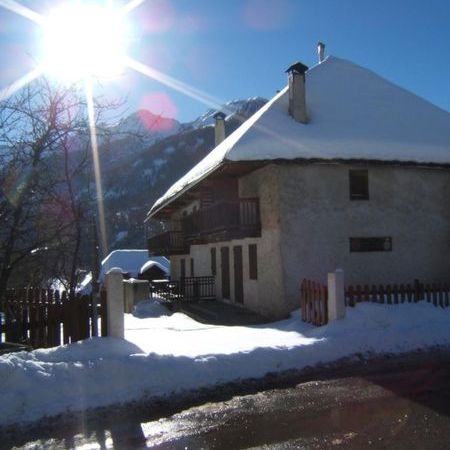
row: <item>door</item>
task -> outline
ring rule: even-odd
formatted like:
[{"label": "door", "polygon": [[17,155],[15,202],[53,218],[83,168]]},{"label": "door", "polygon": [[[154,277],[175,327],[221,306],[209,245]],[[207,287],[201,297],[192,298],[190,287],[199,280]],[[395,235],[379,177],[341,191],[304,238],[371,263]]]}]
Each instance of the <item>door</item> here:
[{"label": "door", "polygon": [[186,277],[186,267],[185,260],[184,258],[180,260],[180,279],[182,279]]},{"label": "door", "polygon": [[242,246],[233,246],[234,272],[234,287],[235,301],[238,303],[243,304],[244,300],[243,283],[243,265],[242,250]]},{"label": "door", "polygon": [[229,252],[229,248],[223,247],[221,250],[221,267],[222,289],[222,297],[226,299],[230,299],[230,267]]}]

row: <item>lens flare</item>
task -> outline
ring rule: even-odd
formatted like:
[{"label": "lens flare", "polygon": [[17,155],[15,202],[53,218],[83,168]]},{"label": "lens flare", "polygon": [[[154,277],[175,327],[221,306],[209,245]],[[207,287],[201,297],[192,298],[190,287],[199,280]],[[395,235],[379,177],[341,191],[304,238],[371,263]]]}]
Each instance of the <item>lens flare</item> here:
[{"label": "lens flare", "polygon": [[106,78],[113,78],[123,73],[128,36],[128,28],[123,13],[112,8],[91,4],[70,3],[62,6],[49,13],[42,25],[43,33],[43,66],[46,73],[62,81],[76,82],[87,77]]},{"label": "lens flare", "polygon": [[108,254],[106,229],[105,214],[103,198],[103,193],[101,169],[99,156],[94,105],[94,98],[92,82],[91,78],[86,78],[85,82],[85,86],[90,132],[91,145],[94,167],[94,171],[96,190],[98,217],[100,229],[100,239],[102,250],[102,254],[104,255]]},{"label": "lens flare", "polygon": [[167,86],[179,92],[212,108],[218,108],[223,102],[211,96],[204,92],[159,71],[147,65],[128,57],[125,62],[129,67],[138,72]]},{"label": "lens flare", "polygon": [[0,90],[0,101],[5,100],[16,92],[24,87],[39,77],[42,73],[41,68],[36,68],[15,81],[7,87]]},{"label": "lens flare", "polygon": [[43,16],[29,8],[13,0],[0,0],[0,6],[13,12],[34,22],[41,24],[44,20]]}]

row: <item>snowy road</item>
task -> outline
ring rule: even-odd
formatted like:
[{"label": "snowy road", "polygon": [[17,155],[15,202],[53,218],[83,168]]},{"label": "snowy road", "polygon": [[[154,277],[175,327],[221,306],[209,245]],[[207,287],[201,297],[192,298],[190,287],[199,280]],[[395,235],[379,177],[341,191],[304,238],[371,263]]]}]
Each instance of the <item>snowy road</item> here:
[{"label": "snowy road", "polygon": [[209,404],[183,412],[167,419],[142,425],[147,447],[157,450],[200,449],[228,450],[235,449],[364,449],[447,449],[450,441],[450,364],[445,367],[433,365],[394,373],[372,375],[366,378],[354,377],[304,383],[290,389],[276,390],[243,397],[236,397],[228,402]]},{"label": "snowy road", "polygon": [[109,338],[95,338],[60,347],[11,354],[0,357],[0,403],[3,409],[0,419],[0,426],[36,421],[44,417],[81,412],[101,407],[115,409],[116,405],[171,397],[249,379],[263,377],[267,374],[301,369],[350,357],[357,358],[386,353],[396,354],[429,348],[438,345],[450,345],[450,308],[437,308],[426,302],[396,305],[359,304],[354,308],[347,308],[347,318],[321,327],[314,327],[301,321],[299,311],[295,311],[290,318],[279,322],[254,326],[219,326],[200,323],[180,313],[171,314],[160,305],[142,302],[133,315],[125,314],[125,339]]},{"label": "snowy road", "polygon": [[73,448],[92,449],[109,448],[132,449],[149,448],[161,450],[194,449],[228,450],[248,448],[279,449],[303,448],[310,449],[359,449],[368,447],[375,449],[447,449],[450,438],[450,359],[448,351],[416,354],[376,361],[368,365],[358,365],[348,368],[331,370],[302,383],[293,382],[292,387],[265,391],[250,395],[232,397],[228,400],[186,409],[170,417],[157,420],[148,418],[151,411],[143,411],[124,420],[80,420],[76,427],[69,430],[59,427],[28,438],[22,435],[8,444],[15,444],[17,449],[62,449]]}]

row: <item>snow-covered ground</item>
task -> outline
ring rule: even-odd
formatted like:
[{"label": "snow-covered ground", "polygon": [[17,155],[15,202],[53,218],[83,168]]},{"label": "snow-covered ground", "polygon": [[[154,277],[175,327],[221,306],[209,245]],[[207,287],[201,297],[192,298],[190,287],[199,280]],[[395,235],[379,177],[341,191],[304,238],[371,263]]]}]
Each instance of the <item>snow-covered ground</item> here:
[{"label": "snow-covered ground", "polygon": [[436,345],[450,345],[450,309],[443,310],[426,303],[394,305],[358,304],[356,308],[347,308],[347,319],[318,328],[302,323],[298,311],[286,320],[270,324],[247,327],[230,327],[201,324],[181,313],[171,314],[160,305],[144,301],[138,307],[134,315],[126,314],[126,340],[110,338],[97,338],[57,348],[16,353],[0,357],[0,403],[2,407],[0,425],[33,420],[49,415],[141,399],[146,396],[160,396],[250,377],[261,377],[267,373],[295,368],[299,369],[322,362],[328,362],[357,353],[399,353]]}]

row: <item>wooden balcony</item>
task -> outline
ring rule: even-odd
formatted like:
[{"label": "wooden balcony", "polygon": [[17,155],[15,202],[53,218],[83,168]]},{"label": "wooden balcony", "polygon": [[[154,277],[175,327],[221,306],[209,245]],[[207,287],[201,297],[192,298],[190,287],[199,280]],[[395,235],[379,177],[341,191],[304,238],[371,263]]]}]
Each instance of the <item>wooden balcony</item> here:
[{"label": "wooden balcony", "polygon": [[150,254],[154,256],[167,256],[181,254],[185,254],[189,253],[189,248],[184,237],[184,233],[181,231],[168,231],[159,235],[152,237],[148,239],[148,249]]},{"label": "wooden balcony", "polygon": [[224,241],[249,237],[259,237],[261,234],[261,228],[259,206],[259,201],[256,197],[251,199],[240,199],[233,201],[226,201],[214,204],[210,207],[197,211],[182,219],[182,228],[184,232],[187,244],[200,244]]},{"label": "wooden balcony", "polygon": [[202,209],[182,219],[181,226],[182,231],[168,231],[148,239],[148,247],[150,255],[159,256],[164,256],[188,254],[190,245],[227,241],[233,239],[240,239],[248,237],[259,237],[261,233],[261,228],[259,206],[259,199],[241,199],[216,203],[210,207]]}]

